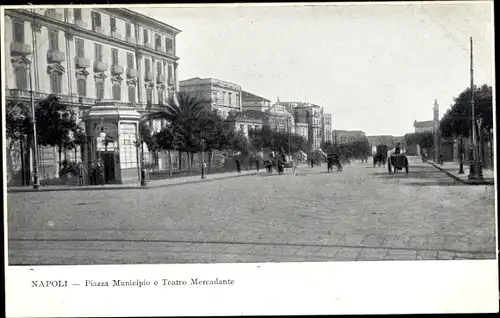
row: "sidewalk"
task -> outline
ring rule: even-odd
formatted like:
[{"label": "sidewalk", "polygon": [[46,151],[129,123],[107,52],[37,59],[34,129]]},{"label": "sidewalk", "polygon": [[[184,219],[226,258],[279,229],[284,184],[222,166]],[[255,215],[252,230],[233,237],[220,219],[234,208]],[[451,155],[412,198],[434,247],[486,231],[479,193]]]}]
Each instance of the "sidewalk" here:
[{"label": "sidewalk", "polygon": [[8,187],[7,193],[22,192],[35,192],[58,191],[71,191],[94,190],[116,190],[147,189],[165,187],[176,185],[197,183],[200,182],[208,182],[218,180],[241,177],[255,175],[263,173],[262,169],[259,173],[255,170],[246,171],[242,169],[241,173],[231,172],[211,174],[207,174],[205,179],[201,179],[201,175],[156,180],[152,180],[148,182],[147,186],[141,186],[139,181],[131,183],[121,184],[89,185],[83,186],[66,185],[40,186],[39,190],[34,190],[32,186],[16,187]]},{"label": "sidewalk", "polygon": [[452,162],[444,162],[443,165],[437,164],[429,160],[428,163],[446,174],[459,182],[467,184],[483,184],[494,185],[494,180],[495,174],[493,169],[483,169],[483,175],[484,181],[476,181],[468,179],[469,170],[469,166],[465,164],[463,165],[464,170],[464,174],[459,174],[459,164]]}]

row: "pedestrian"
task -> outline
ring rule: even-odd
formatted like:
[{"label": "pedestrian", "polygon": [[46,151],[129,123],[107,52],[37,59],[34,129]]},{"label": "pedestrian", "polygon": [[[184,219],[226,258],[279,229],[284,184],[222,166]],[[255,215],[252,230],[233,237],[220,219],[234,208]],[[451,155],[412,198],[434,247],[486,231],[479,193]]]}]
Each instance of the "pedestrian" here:
[{"label": "pedestrian", "polygon": [[96,185],[97,183],[97,173],[96,168],[97,170],[96,164],[97,163],[93,162],[91,164],[89,176],[91,186],[92,185]]},{"label": "pedestrian", "polygon": [[312,157],[310,160],[311,169],[312,168],[314,167],[314,161]]},{"label": "pedestrian", "polygon": [[259,159],[256,159],[256,167],[257,173],[258,171],[259,173],[260,163]]},{"label": "pedestrian", "polygon": [[238,159],[236,159],[236,163],[237,173],[241,173],[241,161]]},{"label": "pedestrian", "polygon": [[84,167],[82,162],[79,162],[78,167],[79,184],[81,186],[85,185],[84,184]]},{"label": "pedestrian", "polygon": [[99,160],[97,164],[97,171],[100,185],[104,185],[105,178],[104,175],[104,168],[103,164],[101,160]]}]

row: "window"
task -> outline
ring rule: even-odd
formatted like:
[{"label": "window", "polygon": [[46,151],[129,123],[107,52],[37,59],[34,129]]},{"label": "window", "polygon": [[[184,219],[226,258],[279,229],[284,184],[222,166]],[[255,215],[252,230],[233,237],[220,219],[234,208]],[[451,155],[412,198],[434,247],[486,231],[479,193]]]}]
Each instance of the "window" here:
[{"label": "window", "polygon": [[156,34],[155,35],[155,48],[156,50],[160,50],[161,48],[161,39],[160,35]]},{"label": "window", "polygon": [[131,25],[130,23],[126,23],[125,27],[126,33],[126,37],[131,37]]},{"label": "window", "polygon": [[100,81],[95,83],[96,89],[96,99],[103,99],[104,97],[104,82]]},{"label": "window", "polygon": [[240,95],[238,94],[236,94],[236,106],[238,106],[239,108],[240,104]]},{"label": "window", "polygon": [[128,94],[129,102],[134,103],[135,103],[136,99],[135,101],[136,93],[136,89],[134,85],[129,85],[128,88]]},{"label": "window", "polygon": [[87,84],[85,79],[81,78],[79,79],[77,79],[77,92],[78,96],[85,97],[86,95],[86,88]]},{"label": "window", "polygon": [[168,83],[171,84],[173,79],[173,68],[172,64],[169,64],[168,67]]},{"label": "window", "polygon": [[116,30],[116,18],[112,17],[110,17],[110,24],[111,32],[115,32]]},{"label": "window", "polygon": [[152,89],[148,88],[146,92],[146,99],[147,103],[152,103],[153,97],[153,93]]},{"label": "window", "polygon": [[24,43],[24,21],[14,20],[13,23],[13,40],[16,42]]},{"label": "window", "polygon": [[229,92],[228,95],[228,102],[230,106],[232,103],[232,93]]},{"label": "window", "polygon": [[58,73],[51,73],[50,76],[51,92],[55,94],[57,94],[61,93],[62,89],[62,74]]},{"label": "window", "polygon": [[74,20],[77,21],[82,21],[82,9],[73,9]]},{"label": "window", "polygon": [[15,69],[16,85],[17,89],[21,89],[24,90],[28,89],[28,77],[27,68],[23,67],[19,67]]},{"label": "window", "polygon": [[166,40],[166,51],[169,53],[173,53],[173,41],[172,39],[167,37]]},{"label": "window", "polygon": [[244,131],[244,126],[242,123],[240,126],[240,131]]},{"label": "window", "polygon": [[59,31],[55,30],[49,30],[49,50],[58,50],[59,46],[58,44],[59,36]]},{"label": "window", "polygon": [[143,29],[143,35],[144,45],[145,45],[149,42],[148,39],[148,31],[147,29]]},{"label": "window", "polygon": [[75,42],[76,56],[79,57],[83,57],[85,56],[84,41],[83,39],[77,38],[76,37]]},{"label": "window", "polygon": [[160,89],[157,91],[158,95],[158,102],[159,104],[163,104],[164,100],[163,94],[163,90]]},{"label": "window", "polygon": [[160,74],[161,76],[163,72],[162,71],[162,66],[161,62],[158,62],[157,65],[157,73],[158,77]]},{"label": "window", "polygon": [[149,59],[145,59],[145,69],[146,73],[152,72],[151,71],[151,63],[150,65],[151,61]]},{"label": "window", "polygon": [[119,101],[121,100],[121,84],[117,83],[116,83],[114,85],[113,83],[112,91],[113,95],[113,99]]},{"label": "window", "polygon": [[110,49],[112,50],[112,65],[117,65],[119,64],[118,53],[118,49],[114,48]]},{"label": "window", "polygon": [[127,55],[127,67],[131,69],[134,69],[134,58],[133,53],[128,52]]},{"label": "window", "polygon": [[101,23],[101,17],[100,13],[96,12],[92,12],[91,14],[92,22],[92,30],[95,31],[96,31],[96,28],[100,28],[102,24]]},{"label": "window", "polygon": [[102,62],[103,59],[102,44],[95,43],[95,60],[101,62]]}]

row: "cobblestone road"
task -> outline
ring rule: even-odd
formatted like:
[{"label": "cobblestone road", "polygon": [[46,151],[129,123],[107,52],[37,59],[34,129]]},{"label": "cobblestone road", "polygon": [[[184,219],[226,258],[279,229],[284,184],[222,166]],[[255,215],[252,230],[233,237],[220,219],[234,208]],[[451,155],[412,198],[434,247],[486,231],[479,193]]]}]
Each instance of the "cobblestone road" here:
[{"label": "cobblestone road", "polygon": [[325,173],[326,167],[300,168],[295,176],[289,172],[282,176],[261,175],[203,183],[145,190],[19,193],[8,194],[9,264],[113,264],[314,261],[476,259],[495,259],[494,186],[464,186],[427,164],[412,163],[410,175],[388,175],[386,169],[358,163],[346,167],[342,173]]}]

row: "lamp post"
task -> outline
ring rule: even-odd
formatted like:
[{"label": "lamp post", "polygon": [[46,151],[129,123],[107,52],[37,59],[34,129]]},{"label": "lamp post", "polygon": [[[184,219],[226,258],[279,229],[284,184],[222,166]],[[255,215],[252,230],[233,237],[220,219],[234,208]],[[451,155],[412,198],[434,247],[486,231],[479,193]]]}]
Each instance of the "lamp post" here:
[{"label": "lamp post", "polygon": [[205,179],[205,157],[204,159],[205,151],[205,139],[202,139],[201,142],[201,146],[202,150],[201,155],[202,153],[201,171],[201,179]]},{"label": "lamp post", "polygon": [[475,110],[474,91],[473,68],[473,42],[471,36],[470,41],[471,52],[470,59],[470,75],[471,85],[470,83],[471,89],[471,114],[472,126],[471,124],[472,136],[473,157],[470,165],[468,179],[473,180],[483,180],[481,160],[478,155],[477,146],[476,127]]}]

